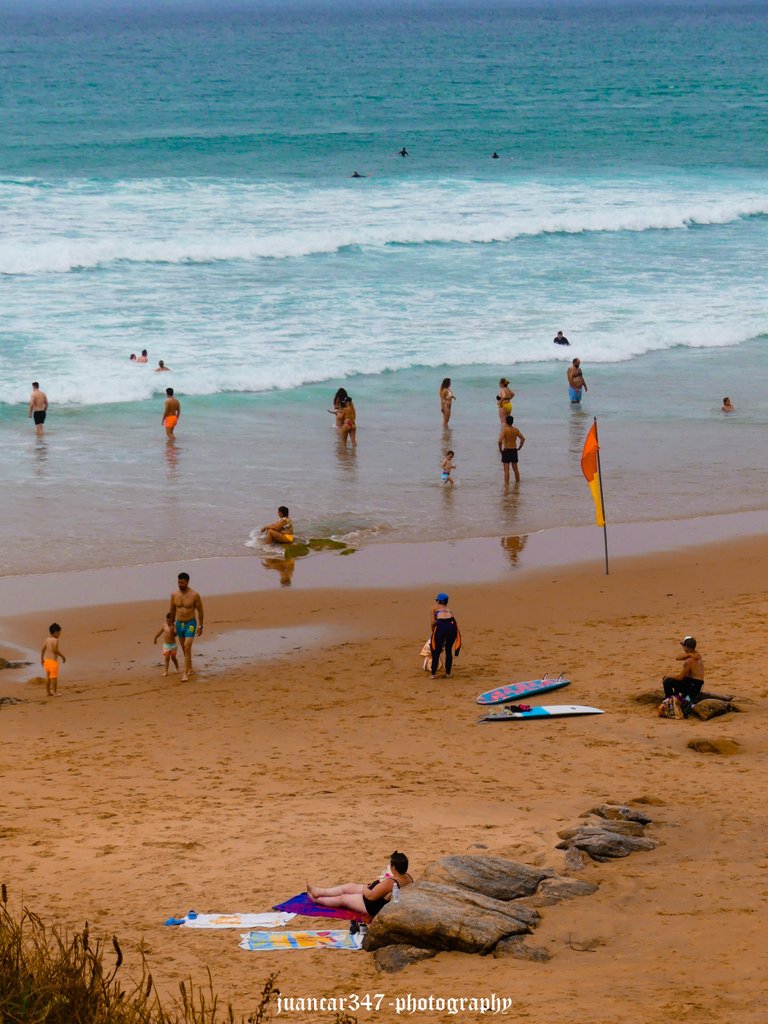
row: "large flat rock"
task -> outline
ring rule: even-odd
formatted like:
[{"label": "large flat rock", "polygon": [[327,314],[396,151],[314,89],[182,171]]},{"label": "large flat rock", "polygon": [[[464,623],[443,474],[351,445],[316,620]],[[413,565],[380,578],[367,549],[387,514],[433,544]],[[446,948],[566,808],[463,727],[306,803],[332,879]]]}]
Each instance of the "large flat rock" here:
[{"label": "large flat rock", "polygon": [[540,916],[528,907],[487,896],[458,887],[427,881],[420,881],[402,889],[398,903],[390,903],[377,914],[368,929],[363,945],[364,950],[371,951],[390,945],[407,945],[421,948],[479,953],[490,953],[502,938],[531,933]]},{"label": "large flat rock", "polygon": [[462,888],[500,900],[511,900],[534,894],[541,881],[555,873],[550,870],[535,868],[499,857],[476,855],[457,855],[444,857],[429,864],[422,875],[424,880]]}]

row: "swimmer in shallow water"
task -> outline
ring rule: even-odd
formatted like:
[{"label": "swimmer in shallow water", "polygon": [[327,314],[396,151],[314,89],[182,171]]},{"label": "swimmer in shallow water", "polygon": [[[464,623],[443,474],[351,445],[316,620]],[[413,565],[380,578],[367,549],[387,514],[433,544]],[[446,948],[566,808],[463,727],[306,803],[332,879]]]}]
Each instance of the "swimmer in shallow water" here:
[{"label": "swimmer in shallow water", "polygon": [[511,414],[512,410],[512,401],[515,393],[510,389],[508,379],[502,377],[499,381],[499,392],[496,397],[498,412],[500,421],[503,425],[507,416]]},{"label": "swimmer in shallow water", "polygon": [[730,397],[723,397],[722,412],[725,413],[731,413],[735,411],[733,404]]},{"label": "swimmer in shallow water", "polygon": [[443,418],[443,426],[446,430],[449,424],[452,408],[452,404],[455,400],[455,396],[451,389],[451,378],[444,378],[440,387],[440,405]]},{"label": "swimmer in shallow water", "polygon": [[447,485],[454,486],[454,482],[451,477],[451,473],[454,467],[453,461],[455,454],[452,450],[448,450],[441,464],[441,482],[443,486]]},{"label": "swimmer in shallow water", "polygon": [[180,417],[181,410],[179,400],[175,397],[173,388],[166,388],[166,399],[164,404],[164,408],[162,422],[165,428],[167,437],[170,439],[174,437],[174,430]]},{"label": "swimmer in shallow water", "polygon": [[259,532],[263,534],[267,542],[274,544],[288,545],[294,542],[294,527],[289,515],[289,509],[285,506],[279,506],[278,511],[279,518],[276,522],[261,527]]}]

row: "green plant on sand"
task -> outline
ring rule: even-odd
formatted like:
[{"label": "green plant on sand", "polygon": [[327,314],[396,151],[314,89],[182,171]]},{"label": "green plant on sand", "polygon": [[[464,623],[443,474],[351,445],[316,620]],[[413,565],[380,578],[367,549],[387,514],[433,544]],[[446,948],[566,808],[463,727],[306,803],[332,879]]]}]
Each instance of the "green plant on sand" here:
[{"label": "green plant on sand", "polygon": [[[115,958],[113,965],[105,964],[106,949],[102,940],[92,940],[87,923],[82,931],[71,935],[54,926],[46,926],[40,918],[26,907],[17,915],[8,908],[6,885],[0,886],[0,1023],[5,1024],[235,1024],[236,1019],[231,1005],[222,1006],[214,991],[210,971],[206,987],[179,982],[180,997],[171,1001],[170,1009],[163,1007],[154,986],[152,975],[142,952],[141,977],[124,989],[120,974],[123,956],[118,940],[113,935],[110,946]],[[272,1008],[278,994],[276,974],[271,974],[263,986],[258,1004],[247,1020],[249,1024],[265,1024],[272,1020]]]}]

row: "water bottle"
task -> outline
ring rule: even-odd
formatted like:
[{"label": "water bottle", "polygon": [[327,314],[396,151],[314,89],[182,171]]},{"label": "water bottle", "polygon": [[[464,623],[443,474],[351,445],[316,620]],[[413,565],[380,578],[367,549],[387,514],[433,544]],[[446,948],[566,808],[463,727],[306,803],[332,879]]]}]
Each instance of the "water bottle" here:
[{"label": "water bottle", "polygon": [[399,902],[400,897],[399,896],[399,885],[395,880],[393,888],[391,901],[395,904]]}]

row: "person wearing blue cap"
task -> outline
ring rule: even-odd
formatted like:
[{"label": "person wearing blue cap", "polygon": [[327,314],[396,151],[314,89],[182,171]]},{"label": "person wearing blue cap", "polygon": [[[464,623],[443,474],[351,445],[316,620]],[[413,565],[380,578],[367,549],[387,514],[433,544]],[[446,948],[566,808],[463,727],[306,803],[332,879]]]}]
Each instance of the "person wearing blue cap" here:
[{"label": "person wearing blue cap", "polygon": [[432,607],[430,624],[431,632],[430,647],[432,652],[431,671],[431,678],[435,680],[441,653],[445,651],[445,674],[448,679],[451,675],[453,658],[454,654],[458,656],[461,646],[461,636],[454,616],[447,606],[449,598],[445,592],[437,593],[435,600],[436,604]]}]

